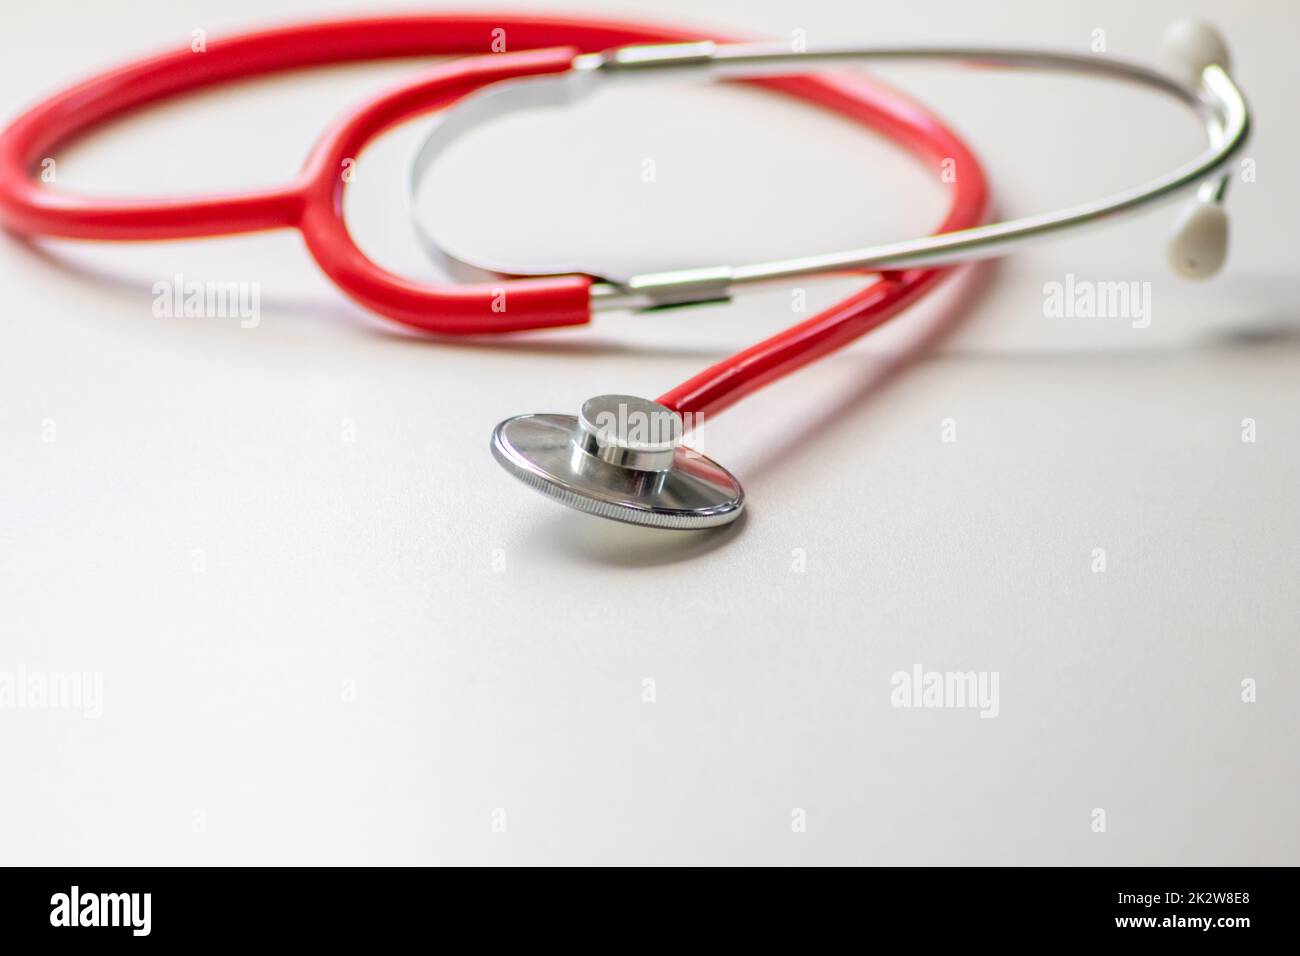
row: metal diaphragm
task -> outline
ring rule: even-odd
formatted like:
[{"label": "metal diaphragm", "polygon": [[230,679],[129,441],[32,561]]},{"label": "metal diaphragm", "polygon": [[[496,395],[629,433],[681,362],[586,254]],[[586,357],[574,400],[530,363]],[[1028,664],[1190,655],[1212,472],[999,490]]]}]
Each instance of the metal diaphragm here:
[{"label": "metal diaphragm", "polygon": [[493,432],[491,447],[494,457],[506,470],[532,488],[576,510],[627,523],[677,530],[703,529],[726,524],[740,516],[744,503],[744,490],[730,471],[682,444],[681,417],[661,404],[633,396],[607,395],[585,401],[579,415],[535,414],[517,416],[501,422]]}]

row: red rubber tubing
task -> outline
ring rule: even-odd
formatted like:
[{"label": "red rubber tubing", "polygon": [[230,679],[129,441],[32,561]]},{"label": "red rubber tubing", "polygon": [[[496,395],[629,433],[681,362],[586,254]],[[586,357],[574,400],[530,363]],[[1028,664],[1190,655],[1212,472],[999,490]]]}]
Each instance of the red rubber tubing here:
[{"label": "red rubber tubing", "polygon": [[[24,235],[106,240],[147,240],[202,237],[283,228],[300,228],[313,257],[344,292],[378,313],[428,332],[453,335],[500,333],[588,323],[590,277],[579,275],[503,281],[500,285],[437,286],[413,282],[382,269],[363,254],[350,237],[343,216],[341,164],[392,125],[450,103],[476,88],[506,78],[563,71],[576,52],[593,52],[631,43],[673,42],[700,39],[700,32],[627,22],[481,12],[344,19],[278,27],[210,41],[202,54],[186,49],[141,60],[100,74],[38,103],[0,132],[0,225]],[[409,84],[365,102],[330,129],[314,149],[298,179],[282,187],[192,198],[116,199],[80,196],[43,189],[31,176],[44,156],[121,114],[168,97],[225,82],[293,68],[379,58],[487,52],[500,29],[512,51],[564,45],[562,49],[501,53],[438,66]],[[660,399],[680,411],[715,411],[774,378],[836,348],[894,314],[932,285],[936,272],[915,270],[877,283],[842,304],[707,371]],[[928,158],[953,158],[960,173],[945,229],[977,224],[987,192],[981,167],[957,137],[919,107],[867,82],[813,76],[749,81],[799,97],[876,128]]]}]

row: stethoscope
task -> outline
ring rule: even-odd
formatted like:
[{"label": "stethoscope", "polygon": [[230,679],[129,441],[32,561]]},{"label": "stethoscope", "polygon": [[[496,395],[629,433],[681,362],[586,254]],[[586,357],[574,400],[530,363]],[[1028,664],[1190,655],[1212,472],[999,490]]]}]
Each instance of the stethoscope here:
[{"label": "stethoscope", "polygon": [[[1050,52],[944,48],[842,48],[799,52],[769,45],[701,43],[689,32],[609,20],[478,14],[366,18],[290,26],[211,41],[203,53],[187,50],[142,60],[89,79],[36,105],[0,133],[0,225],[29,236],[130,240],[197,237],[296,227],[323,271],[347,294],[377,313],[427,332],[444,335],[481,335],[585,324],[597,310],[659,308],[728,299],[733,289],[831,273],[876,273],[878,281],[839,304],[719,363],[654,400],[614,394],[589,399],[575,415],[523,415],[503,421],[492,434],[492,452],[509,473],[564,504],[601,517],[660,528],[693,529],[727,524],[743,513],[744,489],[728,470],[683,444],[685,426],[874,329],[933,288],[947,265],[1002,254],[1023,242],[1096,223],[1195,191],[1169,242],[1171,264],[1178,273],[1198,278],[1216,272],[1226,255],[1227,225],[1222,207],[1230,162],[1245,144],[1250,111],[1229,74],[1226,47],[1214,29],[1200,23],[1175,23],[1166,42],[1185,72],[1179,78],[1109,58]],[[788,260],[597,279],[585,274],[535,274],[450,253],[417,216],[417,231],[428,249],[473,283],[436,286],[414,282],[376,266],[352,241],[342,214],[343,171],[371,139],[400,122],[438,108],[444,112],[414,159],[409,183],[414,196],[448,141],[493,116],[532,106],[570,103],[604,85],[640,78],[701,76],[753,81],[867,123],[927,159],[957,164],[949,215],[932,237]],[[981,226],[987,191],[980,163],[960,139],[921,107],[874,84],[832,76],[800,76],[816,63],[932,60],[1105,75],[1162,91],[1194,109],[1206,127],[1208,146],[1198,157],[1159,178],[1110,197],[1050,213]],[[485,51],[503,37],[511,50],[440,65],[408,84],[365,102],[333,125],[313,149],[297,181],[284,187],[197,199],[109,200],[44,190],[30,177],[48,151],[129,110],[200,87],[283,69],[350,60]]]}]

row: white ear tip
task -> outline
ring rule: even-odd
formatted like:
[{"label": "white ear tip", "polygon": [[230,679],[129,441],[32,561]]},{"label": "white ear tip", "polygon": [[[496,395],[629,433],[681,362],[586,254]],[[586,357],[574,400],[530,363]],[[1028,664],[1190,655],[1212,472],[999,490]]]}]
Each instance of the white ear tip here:
[{"label": "white ear tip", "polygon": [[1163,42],[1164,57],[1171,69],[1175,70],[1195,87],[1199,85],[1202,72],[1208,65],[1218,65],[1227,71],[1230,67],[1230,57],[1226,42],[1218,30],[1207,22],[1188,19],[1175,21],[1167,30]]},{"label": "white ear tip", "polygon": [[1195,201],[1181,214],[1168,245],[1169,262],[1175,273],[1188,278],[1209,278],[1218,272],[1226,259],[1228,246],[1228,219],[1225,211],[1218,203]]}]

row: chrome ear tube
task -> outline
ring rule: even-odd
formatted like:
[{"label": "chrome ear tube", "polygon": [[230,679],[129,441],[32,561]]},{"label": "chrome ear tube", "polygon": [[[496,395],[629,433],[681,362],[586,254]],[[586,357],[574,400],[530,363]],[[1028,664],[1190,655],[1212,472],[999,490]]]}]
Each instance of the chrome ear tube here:
[{"label": "chrome ear tube", "polygon": [[1114,220],[1193,193],[1192,201],[1177,221],[1169,246],[1169,262],[1178,274],[1196,279],[1214,275],[1227,257],[1227,221],[1223,208],[1230,161],[1239,154],[1249,136],[1250,112],[1243,95],[1230,76],[1227,46],[1213,26],[1180,20],[1167,31],[1164,56],[1174,64],[1176,76],[1116,58],[1087,54],[993,48],[908,47],[827,47],[795,52],[781,45],[693,43],[629,47],[576,57],[568,73],[511,81],[470,96],[452,108],[427,137],[414,159],[409,180],[415,228],[426,250],[455,273],[467,276],[592,273],[578,264],[549,264],[542,270],[501,262],[481,262],[453,252],[414,212],[419,193],[438,156],[457,136],[487,120],[521,109],[572,103],[611,83],[699,78],[738,79],[797,75],[828,67],[857,64],[934,62],[1054,72],[1115,79],[1164,93],[1196,112],[1205,127],[1207,146],[1200,154],[1160,177],[1110,196],[1058,210],[925,237],[848,250],[752,264],[714,266],[605,278],[591,286],[592,309],[641,309],[726,299],[740,288],[847,272],[864,273],[947,265],[1003,255],[1027,243]]}]

